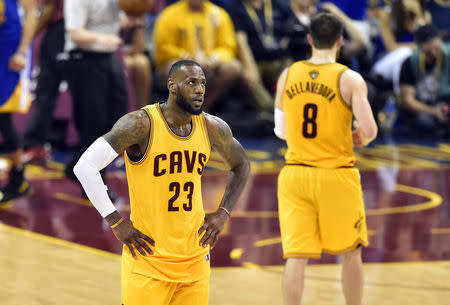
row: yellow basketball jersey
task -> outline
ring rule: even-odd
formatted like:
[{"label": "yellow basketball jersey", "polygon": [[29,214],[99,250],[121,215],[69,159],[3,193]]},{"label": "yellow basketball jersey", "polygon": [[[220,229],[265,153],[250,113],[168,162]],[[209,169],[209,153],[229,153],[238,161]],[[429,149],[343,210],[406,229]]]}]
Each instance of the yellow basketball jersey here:
[{"label": "yellow basketball jersey", "polygon": [[286,118],[286,138],[288,147],[285,157],[287,164],[302,164],[324,168],[333,168],[353,166],[355,159],[351,132],[352,116],[351,108],[345,103],[340,93],[339,86],[340,75],[348,68],[343,65],[335,63],[315,65],[305,61],[295,62],[289,69],[282,99],[282,105]]},{"label": "yellow basketball jersey", "polygon": [[130,217],[135,227],[155,241],[154,254],[146,257],[139,255],[137,260],[133,259],[128,249],[124,247],[123,256],[128,264],[133,264],[132,271],[165,281],[188,282],[196,281],[209,275],[209,247],[204,248],[199,245],[198,231],[203,224],[205,215],[203,207],[201,187],[201,176],[210,155],[210,145],[204,115],[192,115],[192,129],[189,135],[185,137],[178,136],[170,128],[163,115],[159,105],[155,104],[144,107],[150,117],[151,125],[151,132],[148,146],[144,156],[139,162],[134,162],[125,154],[127,176],[129,189],[131,213]]}]

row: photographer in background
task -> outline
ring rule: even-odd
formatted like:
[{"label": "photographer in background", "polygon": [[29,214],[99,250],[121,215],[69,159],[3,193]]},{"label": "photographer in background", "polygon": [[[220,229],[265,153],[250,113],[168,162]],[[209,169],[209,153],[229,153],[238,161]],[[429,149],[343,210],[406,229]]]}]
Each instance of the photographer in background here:
[{"label": "photographer in background", "polygon": [[328,2],[316,3],[316,0],[291,0],[291,7],[299,23],[292,23],[287,27],[289,40],[289,53],[294,60],[303,60],[309,57],[310,53],[310,48],[308,43],[306,37],[310,23],[311,17],[319,11],[325,11],[333,14],[341,21],[344,26],[344,38],[339,56],[337,60],[338,62],[349,66],[353,69],[358,70],[358,66],[355,62],[356,57],[362,54],[365,50],[367,41],[362,32],[357,28],[352,20],[339,8],[335,4]]},{"label": "photographer in background", "polygon": [[288,45],[288,49],[289,55],[294,61],[301,60],[308,58],[311,54],[311,48],[307,40],[307,35],[309,31],[311,16],[317,13],[317,8],[315,4],[316,0],[291,0],[291,8],[293,12],[296,17],[296,20],[289,20],[287,26]]},{"label": "photographer in background", "polygon": [[245,83],[250,89],[251,99],[255,104],[256,108],[261,111],[273,111],[273,103],[272,90],[280,73],[290,62],[287,49],[288,45],[287,32],[287,26],[288,22],[297,21],[289,6],[285,0],[230,0],[228,4],[227,9],[234,23],[236,32],[239,58],[243,66],[244,78]]},{"label": "photographer in background", "polygon": [[450,88],[450,44],[442,42],[439,30],[433,25],[429,24],[421,27],[415,32],[415,41],[419,47],[403,63],[400,74],[400,94],[401,102],[408,112],[405,115],[406,120],[409,124],[410,130],[415,136],[447,137],[450,135],[449,120]]}]

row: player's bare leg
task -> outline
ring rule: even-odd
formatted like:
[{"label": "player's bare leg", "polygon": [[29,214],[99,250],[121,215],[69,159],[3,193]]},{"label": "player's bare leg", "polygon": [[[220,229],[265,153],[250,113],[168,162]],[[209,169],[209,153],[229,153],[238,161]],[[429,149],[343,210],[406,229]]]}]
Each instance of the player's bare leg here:
[{"label": "player's bare leg", "polygon": [[304,274],[305,266],[307,265],[308,259],[302,258],[288,258],[286,263],[284,272],[283,277],[283,296],[285,305],[299,305],[301,300],[304,284]]},{"label": "player's bare leg", "polygon": [[343,260],[342,267],[342,283],[344,294],[346,301],[347,305],[362,305],[363,283],[363,269],[361,255],[361,247],[342,255]]}]

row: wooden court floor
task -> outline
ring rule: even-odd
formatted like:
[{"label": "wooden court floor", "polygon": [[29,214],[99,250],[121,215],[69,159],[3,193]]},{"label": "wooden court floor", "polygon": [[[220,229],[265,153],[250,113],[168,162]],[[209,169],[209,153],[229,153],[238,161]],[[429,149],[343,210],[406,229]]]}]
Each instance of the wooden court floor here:
[{"label": "wooden court floor", "polygon": [[[4,225],[0,225],[0,237],[3,247],[0,253],[0,264],[2,268],[0,274],[0,304],[9,305],[36,305],[40,304],[51,305],[77,305],[120,304],[120,255],[113,254]],[[426,305],[450,305],[450,261],[437,261],[433,262],[387,263],[367,263],[364,268],[365,276],[364,298],[367,305]],[[215,305],[259,304],[282,305],[281,292],[281,278],[282,266],[262,267],[255,265],[250,265],[243,267],[218,267],[212,269],[210,304]],[[340,270],[339,265],[310,265],[306,271],[306,283],[303,304],[345,305],[340,288]]]},{"label": "wooden court floor", "polygon": [[[364,305],[450,305],[450,143],[416,143],[399,144],[379,143],[357,151],[357,165],[360,170],[366,208],[370,246],[363,250],[365,276]],[[56,159],[44,165],[28,166],[26,175],[35,189],[32,196],[16,200],[13,204],[0,209],[0,305],[109,305],[120,304],[120,244],[89,202],[82,197],[80,188],[62,175],[63,164]],[[281,290],[281,275],[284,262],[281,249],[276,197],[277,175],[283,163],[281,156],[284,151],[279,142],[250,141],[243,143],[252,161],[252,176],[211,256],[212,271],[210,305],[251,305],[255,304],[282,305]],[[312,261],[306,272],[306,285],[302,305],[345,305],[341,291],[339,257],[324,255],[320,260]],[[202,182],[205,210],[214,210],[222,195],[227,178],[217,155],[213,154]],[[121,196],[116,205],[125,218],[129,214],[128,191],[120,158],[109,170],[107,184]]]}]

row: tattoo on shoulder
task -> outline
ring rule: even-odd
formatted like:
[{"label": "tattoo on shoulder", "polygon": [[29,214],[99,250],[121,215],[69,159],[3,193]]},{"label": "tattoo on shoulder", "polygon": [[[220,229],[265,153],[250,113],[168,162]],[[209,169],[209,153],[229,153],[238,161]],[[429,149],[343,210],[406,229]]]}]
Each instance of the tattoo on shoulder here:
[{"label": "tattoo on shoulder", "polygon": [[112,130],[105,135],[105,138],[117,152],[119,148],[120,152],[121,152],[133,145],[139,144],[147,139],[148,135],[149,135],[150,121],[147,114],[146,115],[145,110],[138,110],[125,115],[116,122],[113,127]]},{"label": "tattoo on shoulder", "polygon": [[208,131],[211,141],[213,145],[222,145],[232,141],[233,138],[231,130],[227,123],[221,119],[215,116],[209,115],[207,115],[206,118],[210,123],[210,127]]},{"label": "tattoo on shoulder", "polygon": [[219,135],[223,138],[224,138],[231,135],[231,132],[229,127],[224,121],[218,120],[217,119],[218,125],[218,129]]}]

